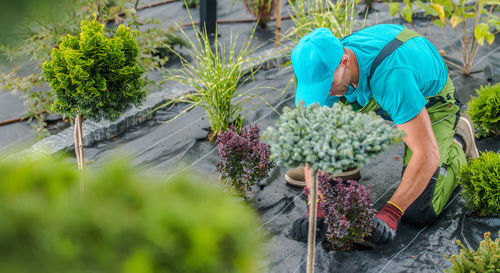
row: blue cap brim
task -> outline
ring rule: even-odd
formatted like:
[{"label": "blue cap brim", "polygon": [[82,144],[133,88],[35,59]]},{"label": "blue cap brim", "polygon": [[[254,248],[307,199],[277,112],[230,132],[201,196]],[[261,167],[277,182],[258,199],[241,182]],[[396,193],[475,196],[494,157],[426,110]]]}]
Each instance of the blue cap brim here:
[{"label": "blue cap brim", "polygon": [[313,84],[301,84],[300,79],[297,84],[295,103],[296,107],[299,101],[304,100],[306,108],[311,104],[318,103],[322,106],[324,106],[331,89],[332,84],[333,80],[333,73],[331,76],[320,82]]}]

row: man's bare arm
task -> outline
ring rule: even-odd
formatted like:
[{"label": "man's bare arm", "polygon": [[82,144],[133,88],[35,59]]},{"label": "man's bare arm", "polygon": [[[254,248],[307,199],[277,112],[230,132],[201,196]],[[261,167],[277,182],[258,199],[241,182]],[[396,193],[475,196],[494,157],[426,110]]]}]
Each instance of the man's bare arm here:
[{"label": "man's bare arm", "polygon": [[433,132],[430,119],[425,107],[419,114],[409,121],[397,126],[401,130],[406,131],[406,137],[402,138],[413,154],[403,175],[400,185],[391,198],[390,201],[396,204],[404,211],[412,204],[425,189],[432,176],[439,165],[440,157],[438,146]]}]

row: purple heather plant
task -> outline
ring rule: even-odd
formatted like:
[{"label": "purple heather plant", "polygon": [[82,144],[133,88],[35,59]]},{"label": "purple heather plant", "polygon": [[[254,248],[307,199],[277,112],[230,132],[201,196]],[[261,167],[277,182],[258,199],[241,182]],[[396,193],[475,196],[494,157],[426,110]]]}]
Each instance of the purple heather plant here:
[{"label": "purple heather plant", "polygon": [[340,250],[346,250],[350,249],[354,246],[354,242],[361,240],[369,235],[371,231],[371,223],[375,214],[376,210],[372,209],[370,203],[369,190],[369,186],[363,186],[353,180],[343,181],[339,178],[332,178],[328,173],[320,173],[318,176],[318,189],[323,194],[319,198],[319,205],[325,214],[325,219],[328,225],[328,231],[327,238],[333,249]]},{"label": "purple heather plant", "polygon": [[232,192],[240,196],[245,196],[248,191],[250,191],[252,185],[266,177],[271,169],[276,166],[274,162],[270,160],[270,145],[260,142],[260,130],[256,124],[253,128],[251,125],[242,129],[239,135],[231,124],[229,130],[221,132],[217,137],[216,144],[217,142],[219,153],[219,162],[216,164],[217,170],[221,175],[221,180],[231,188]]}]

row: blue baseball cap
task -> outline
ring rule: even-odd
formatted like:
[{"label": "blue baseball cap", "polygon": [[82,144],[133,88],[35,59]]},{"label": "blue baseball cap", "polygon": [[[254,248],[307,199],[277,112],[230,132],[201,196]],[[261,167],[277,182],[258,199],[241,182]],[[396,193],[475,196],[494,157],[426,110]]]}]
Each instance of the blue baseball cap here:
[{"label": "blue baseball cap", "polygon": [[328,96],[332,85],[335,70],[338,66],[344,53],[343,47],[340,42],[328,28],[318,28],[313,31],[302,38],[292,52],[291,57],[293,69],[298,80],[297,82],[295,104],[297,105],[299,101],[303,100],[306,106],[315,103],[330,106],[339,99],[335,96]]}]

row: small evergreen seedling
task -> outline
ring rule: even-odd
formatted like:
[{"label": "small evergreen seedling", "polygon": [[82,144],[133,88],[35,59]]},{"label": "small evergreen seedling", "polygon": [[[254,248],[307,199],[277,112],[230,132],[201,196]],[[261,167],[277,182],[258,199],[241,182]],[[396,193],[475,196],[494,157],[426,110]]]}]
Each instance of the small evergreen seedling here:
[{"label": "small evergreen seedling", "polygon": [[468,108],[467,112],[471,119],[478,129],[477,136],[479,137],[483,136],[485,137],[498,134],[500,130],[500,83],[495,84],[497,85],[492,86],[489,84],[481,87],[477,92],[477,96],[473,96],[468,104]]},{"label": "small evergreen seedling", "polygon": [[317,171],[330,173],[334,175],[352,167],[357,167],[365,163],[368,157],[378,154],[385,150],[392,142],[397,140],[401,135],[400,131],[392,127],[374,114],[355,113],[350,106],[345,107],[335,103],[332,107],[320,107],[319,104],[314,104],[306,108],[302,100],[294,111],[286,107],[277,123],[277,129],[271,127],[266,130],[263,135],[264,140],[271,145],[271,156],[278,164],[290,167],[296,167],[307,163],[312,179],[310,204],[307,263],[306,267],[308,272],[312,272],[314,267],[314,257],[316,220],[317,182]]},{"label": "small evergreen seedling", "polygon": [[294,111],[287,107],[277,123],[277,129],[270,127],[263,134],[263,139],[271,145],[271,157],[279,165],[284,165],[288,167],[298,167],[307,162],[311,169],[330,173],[335,175],[347,169],[360,166],[366,163],[368,158],[384,151],[392,143],[398,140],[401,135],[400,131],[387,123],[373,113],[366,114],[354,112],[350,106],[342,106],[336,103],[331,107],[320,107],[317,103],[306,108],[301,101]]},{"label": "small evergreen seedling", "polygon": [[459,174],[461,178],[460,183],[463,187],[462,196],[466,199],[468,207],[477,210],[481,216],[482,215],[500,216],[500,154],[490,151],[481,154],[480,158],[473,159],[461,168]]},{"label": "small evergreen seedling", "polygon": [[95,20],[82,22],[79,36],[68,35],[62,38],[61,44],[52,50],[52,58],[43,64],[43,75],[55,92],[56,98],[53,108],[56,112],[75,118],[75,149],[80,170],[83,168],[83,150],[81,130],[82,120],[87,119],[98,121],[102,119],[115,120],[123,113],[132,107],[140,105],[146,96],[141,78],[143,71],[137,64],[138,47],[134,39],[135,33],[128,28],[122,25],[117,29],[114,37],[106,37],[103,29],[104,25],[100,24]]},{"label": "small evergreen seedling", "polygon": [[270,160],[270,146],[259,141],[260,130],[256,125],[243,128],[240,134],[236,132],[235,128],[231,125],[228,131],[224,131],[218,136],[216,141],[218,148],[220,160],[217,164],[217,170],[222,176],[222,181],[230,186],[233,192],[240,196],[244,196],[250,189],[250,187],[267,176],[270,170],[275,167],[274,162]]},{"label": "small evergreen seedling", "polygon": [[475,251],[464,246],[459,239],[457,241],[457,245],[461,246],[460,255],[444,256],[453,263],[453,266],[444,272],[451,273],[471,272],[492,273],[497,273],[500,269],[500,230],[498,233],[499,236],[493,242],[490,238],[490,232],[486,232],[484,235],[484,240],[480,242],[480,245],[476,252]]},{"label": "small evergreen seedling", "polygon": [[327,238],[333,249],[348,250],[352,248],[355,241],[359,241],[366,237],[370,234],[372,221],[375,214],[375,210],[371,209],[369,193],[369,186],[365,187],[352,180],[344,182],[339,178],[335,178],[331,179],[329,174],[321,172],[318,176],[318,186],[319,190],[322,194],[319,205],[325,214],[325,218],[329,228]]}]

